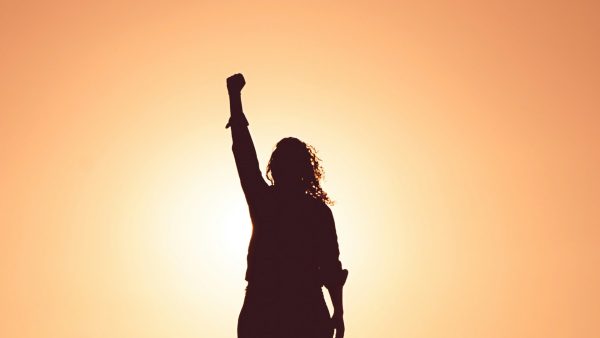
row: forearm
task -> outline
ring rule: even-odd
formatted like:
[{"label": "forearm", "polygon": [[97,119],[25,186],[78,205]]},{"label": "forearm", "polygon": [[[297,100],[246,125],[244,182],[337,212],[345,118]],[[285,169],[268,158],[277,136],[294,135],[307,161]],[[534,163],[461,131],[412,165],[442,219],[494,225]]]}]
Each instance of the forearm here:
[{"label": "forearm", "polygon": [[229,92],[229,99],[231,116],[226,127],[231,127],[232,138],[233,142],[233,149],[237,163],[246,166],[258,167],[258,162],[255,148],[249,131],[247,127],[249,125],[242,108],[241,93],[239,92]]},{"label": "forearm", "polygon": [[243,112],[241,96],[241,92],[229,92],[230,114],[230,118],[226,126],[228,128],[233,125],[239,125],[248,126],[249,124]]},{"label": "forearm", "polygon": [[241,97],[241,93],[239,92],[229,92],[229,99],[231,116],[233,117],[236,116],[240,116],[243,112]]},{"label": "forearm", "polygon": [[342,264],[339,259],[340,253],[339,248],[333,215],[330,208],[325,208],[323,216],[323,226],[319,227],[322,231],[319,236],[321,242],[319,243],[321,277],[324,286],[328,289],[334,309],[334,313],[338,315],[343,315],[344,310],[343,305],[343,287],[346,282],[348,275],[348,270],[342,268]]},{"label": "forearm", "polygon": [[330,296],[334,309],[334,314],[341,315],[343,315],[344,311],[343,304],[343,285],[339,286],[337,286],[328,288],[328,289]]}]

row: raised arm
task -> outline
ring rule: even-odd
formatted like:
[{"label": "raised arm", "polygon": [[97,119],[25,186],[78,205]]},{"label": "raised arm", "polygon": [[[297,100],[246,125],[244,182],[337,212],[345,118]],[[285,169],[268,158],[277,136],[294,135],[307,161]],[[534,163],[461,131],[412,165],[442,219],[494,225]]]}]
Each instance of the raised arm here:
[{"label": "raised arm", "polygon": [[241,97],[241,91],[245,84],[245,80],[242,74],[235,74],[227,79],[227,87],[229,95],[230,109],[230,119],[225,128],[231,128],[233,143],[232,148],[238,173],[242,187],[248,203],[250,206],[267,187],[267,184],[264,179],[260,170],[256,152],[248,127],[249,124],[243,112]]}]

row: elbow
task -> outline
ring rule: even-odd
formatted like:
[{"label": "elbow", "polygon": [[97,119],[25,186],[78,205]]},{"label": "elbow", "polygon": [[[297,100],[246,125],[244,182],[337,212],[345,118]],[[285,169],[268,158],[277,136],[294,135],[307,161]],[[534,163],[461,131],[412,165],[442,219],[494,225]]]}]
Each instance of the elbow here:
[{"label": "elbow", "polygon": [[328,290],[339,289],[343,288],[347,280],[348,274],[348,269],[338,269],[340,270],[328,272],[322,276],[322,283]]}]

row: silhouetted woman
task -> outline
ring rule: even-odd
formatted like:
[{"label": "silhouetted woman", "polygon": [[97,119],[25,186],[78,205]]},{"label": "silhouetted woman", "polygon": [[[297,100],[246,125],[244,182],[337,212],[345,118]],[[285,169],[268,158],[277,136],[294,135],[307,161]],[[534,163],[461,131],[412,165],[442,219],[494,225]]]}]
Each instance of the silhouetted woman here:
[{"label": "silhouetted woman", "polygon": [[[253,229],[248,251],[246,277],[248,282],[243,306],[238,319],[238,338],[331,338],[336,328],[336,337],[342,338],[344,334],[342,291],[348,273],[341,265],[333,215],[328,205],[332,203],[319,184],[323,172],[314,149],[296,138],[285,138],[278,142],[267,167],[267,177],[272,184],[268,185],[262,176],[247,121],[242,109],[241,92],[246,82],[240,73],[227,78],[231,115],[227,127],[231,127],[233,142],[232,148],[242,188],[249,208]],[[321,286],[328,288],[334,308],[334,314],[330,319]]]}]

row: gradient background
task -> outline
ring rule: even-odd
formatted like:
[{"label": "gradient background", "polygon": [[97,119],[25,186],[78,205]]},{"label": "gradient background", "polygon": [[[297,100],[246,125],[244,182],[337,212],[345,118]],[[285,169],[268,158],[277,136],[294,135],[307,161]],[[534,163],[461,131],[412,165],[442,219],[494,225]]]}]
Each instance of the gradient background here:
[{"label": "gradient background", "polygon": [[243,71],[248,81],[243,98],[263,170],[274,144],[284,136],[296,136],[316,146],[327,170],[326,189],[337,202],[334,210],[344,265],[351,271],[345,293],[347,337],[466,338],[600,337],[600,74],[599,3],[592,1],[450,1],[292,1],[135,2],[121,1],[1,1],[0,19],[0,337],[75,338],[233,337],[244,294],[245,255],[251,227],[233,161],[229,130],[223,129],[229,115],[225,77]]}]

